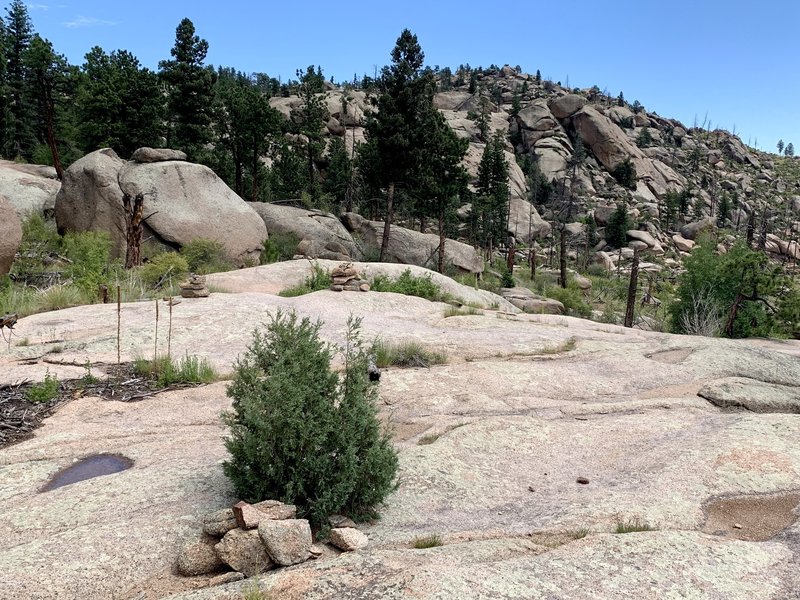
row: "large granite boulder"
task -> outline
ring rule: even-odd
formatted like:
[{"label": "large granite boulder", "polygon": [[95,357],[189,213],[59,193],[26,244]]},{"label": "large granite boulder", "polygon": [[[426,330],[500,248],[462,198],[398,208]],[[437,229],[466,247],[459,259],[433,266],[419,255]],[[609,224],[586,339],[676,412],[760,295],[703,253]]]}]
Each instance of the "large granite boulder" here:
[{"label": "large granite boulder", "polygon": [[21,224],[16,212],[11,204],[2,196],[0,196],[0,275],[4,275],[8,273],[14,260],[22,239],[22,231]]},{"label": "large granite boulder", "polygon": [[210,169],[202,165],[174,160],[151,162],[122,161],[110,148],[90,153],[72,165],[65,173],[63,185],[56,199],[56,219],[59,231],[105,231],[111,236],[115,256],[123,256],[126,248],[124,215],[122,205],[123,192],[133,196],[143,193],[147,234],[168,247],[178,248],[195,239],[202,238],[220,242],[233,262],[240,265],[257,260],[267,233],[263,220]]},{"label": "large granite boulder", "polygon": [[[439,235],[427,234],[393,225],[390,230],[390,236],[385,261],[431,268],[435,268],[438,260]],[[354,213],[346,213],[342,219],[345,225],[360,242],[364,253],[377,255],[381,249],[384,223],[380,221],[370,221]],[[462,271],[477,273],[483,272],[484,260],[472,246],[455,240],[447,239],[445,246],[445,264],[454,266]]]},{"label": "large granite boulder", "polygon": [[0,159],[0,195],[5,197],[15,210],[19,218],[23,219],[30,214],[47,214],[52,213],[56,196],[61,186],[52,167],[41,165],[26,165]]},{"label": "large granite boulder", "polygon": [[270,234],[278,233],[291,234],[298,238],[298,246],[297,253],[308,257],[347,261],[361,259],[360,252],[351,235],[336,216],[321,211],[261,202],[248,202],[247,204],[262,218]]}]

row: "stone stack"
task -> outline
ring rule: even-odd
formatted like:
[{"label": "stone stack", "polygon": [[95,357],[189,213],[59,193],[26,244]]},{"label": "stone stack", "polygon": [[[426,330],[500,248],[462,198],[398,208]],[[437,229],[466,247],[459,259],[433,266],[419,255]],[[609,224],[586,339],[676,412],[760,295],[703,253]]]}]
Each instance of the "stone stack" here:
[{"label": "stone stack", "polygon": [[[229,567],[234,571],[212,578],[213,584],[226,583],[244,577],[253,577],[275,568],[294,565],[322,556],[326,551],[326,546],[313,543],[312,532],[308,520],[296,518],[296,507],[272,499],[254,504],[239,502],[232,507],[207,514],[203,520],[203,529],[199,536],[185,540],[177,558],[178,572],[185,576],[205,575],[222,571]],[[365,535],[356,529],[354,522],[334,514],[331,518],[330,542],[334,546],[344,552],[359,550],[367,546],[368,540]],[[328,555],[334,552],[328,548]]]},{"label": "stone stack", "polygon": [[180,284],[181,290],[181,297],[186,298],[204,298],[209,296],[210,292],[206,284],[206,277],[201,275],[191,274],[188,280]]},{"label": "stone stack", "polygon": [[331,271],[332,283],[330,290],[339,292],[344,291],[357,291],[366,292],[370,290],[370,286],[368,282],[361,279],[352,263],[342,263]]}]

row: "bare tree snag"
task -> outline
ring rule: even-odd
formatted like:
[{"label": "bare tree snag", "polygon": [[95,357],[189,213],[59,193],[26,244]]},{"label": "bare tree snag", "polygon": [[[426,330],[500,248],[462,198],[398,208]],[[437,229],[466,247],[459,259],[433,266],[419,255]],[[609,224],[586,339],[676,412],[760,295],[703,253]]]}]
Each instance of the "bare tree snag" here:
[{"label": "bare tree snag", "polygon": [[126,253],[125,268],[128,269],[141,265],[141,243],[143,228],[143,194],[138,194],[132,199],[126,192],[123,196],[123,204],[126,222],[126,232],[127,248]]},{"label": "bare tree snag", "polygon": [[638,285],[639,261],[638,248],[634,248],[634,254],[631,269],[630,279],[627,298],[627,303],[624,326],[629,328],[633,327],[637,287]]}]

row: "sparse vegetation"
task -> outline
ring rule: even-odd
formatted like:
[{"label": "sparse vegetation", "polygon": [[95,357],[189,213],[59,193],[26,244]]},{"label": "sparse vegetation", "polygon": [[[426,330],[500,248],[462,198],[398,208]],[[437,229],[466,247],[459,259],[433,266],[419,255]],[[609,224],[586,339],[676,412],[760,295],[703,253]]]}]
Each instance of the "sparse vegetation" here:
[{"label": "sparse vegetation", "polygon": [[51,401],[58,397],[60,388],[60,384],[56,376],[52,375],[48,369],[42,382],[33,384],[27,389],[26,394],[27,400],[33,403],[46,403]]},{"label": "sparse vegetation", "polygon": [[332,280],[329,272],[325,270],[317,264],[313,264],[312,272],[305,280],[303,284],[282,290],[279,295],[283,297],[294,297],[303,295],[317,291],[326,290],[330,288]]},{"label": "sparse vegetation", "polygon": [[166,387],[178,384],[205,384],[215,382],[219,377],[212,364],[207,359],[187,354],[176,363],[170,356],[160,356],[155,361],[138,357],[134,357],[134,372],[139,376],[155,380],[160,387]]},{"label": "sparse vegetation", "polygon": [[638,517],[634,517],[627,520],[618,520],[614,533],[619,534],[625,534],[629,533],[653,531],[656,529],[650,525],[645,521],[642,520]]},{"label": "sparse vegetation", "polygon": [[577,540],[585,538],[590,532],[589,528],[585,527],[582,527],[572,532],[572,537]]},{"label": "sparse vegetation", "polygon": [[459,307],[450,305],[446,309],[445,307],[444,316],[446,318],[458,316],[467,316],[482,315],[484,312],[475,307],[471,306],[463,306]]},{"label": "sparse vegetation", "polygon": [[442,292],[438,285],[434,283],[429,275],[423,276],[416,276],[412,274],[410,269],[405,269],[398,278],[393,280],[386,276],[382,275],[378,275],[374,277],[371,283],[371,290],[378,292],[390,292],[419,297],[432,301],[441,301],[445,302],[451,299],[448,295]]},{"label": "sparse vegetation", "polygon": [[187,261],[188,271],[202,275],[230,270],[234,267],[226,255],[224,247],[220,242],[201,238],[198,238],[186,244],[181,248],[180,253]]},{"label": "sparse vegetation", "polygon": [[432,534],[415,538],[411,543],[411,547],[415,549],[427,549],[442,546],[443,542],[441,536],[437,533]]},{"label": "sparse vegetation", "polygon": [[260,258],[262,264],[266,264],[290,260],[296,253],[297,246],[300,241],[294,234],[276,232],[270,234],[269,238],[264,242],[264,246]]},{"label": "sparse vegetation", "polygon": [[426,368],[446,362],[446,357],[443,353],[428,349],[419,342],[409,340],[397,342],[388,342],[382,339],[377,339],[371,347],[378,367],[382,368],[390,366]]}]

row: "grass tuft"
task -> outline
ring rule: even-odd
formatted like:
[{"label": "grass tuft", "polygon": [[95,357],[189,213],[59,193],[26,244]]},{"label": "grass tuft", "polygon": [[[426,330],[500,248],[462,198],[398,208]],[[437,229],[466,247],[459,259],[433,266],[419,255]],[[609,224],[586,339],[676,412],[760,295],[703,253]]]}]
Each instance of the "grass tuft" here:
[{"label": "grass tuft", "polygon": [[443,542],[441,536],[437,533],[415,538],[411,543],[411,547],[415,549],[424,549],[442,546]]},{"label": "grass tuft", "polygon": [[378,338],[373,344],[372,349],[377,366],[381,368],[390,366],[407,367],[420,367],[427,368],[439,364],[443,364],[447,360],[445,354],[427,349],[420,343],[415,341],[389,342]]},{"label": "grass tuft", "polygon": [[457,307],[451,305],[446,308],[444,312],[444,317],[446,318],[458,316],[462,316],[483,315],[484,313],[480,310],[472,306],[467,306]]},{"label": "grass tuft", "polygon": [[176,384],[190,383],[197,384],[207,384],[218,380],[218,375],[212,364],[207,359],[187,354],[176,363],[169,356],[160,356],[154,361],[138,357],[134,357],[134,372],[139,376],[155,380],[159,386],[165,387]]},{"label": "grass tuft", "polygon": [[617,523],[615,531],[616,534],[624,534],[638,532],[655,531],[654,527],[650,526],[647,522],[643,521],[637,516],[626,521],[619,520]]}]

